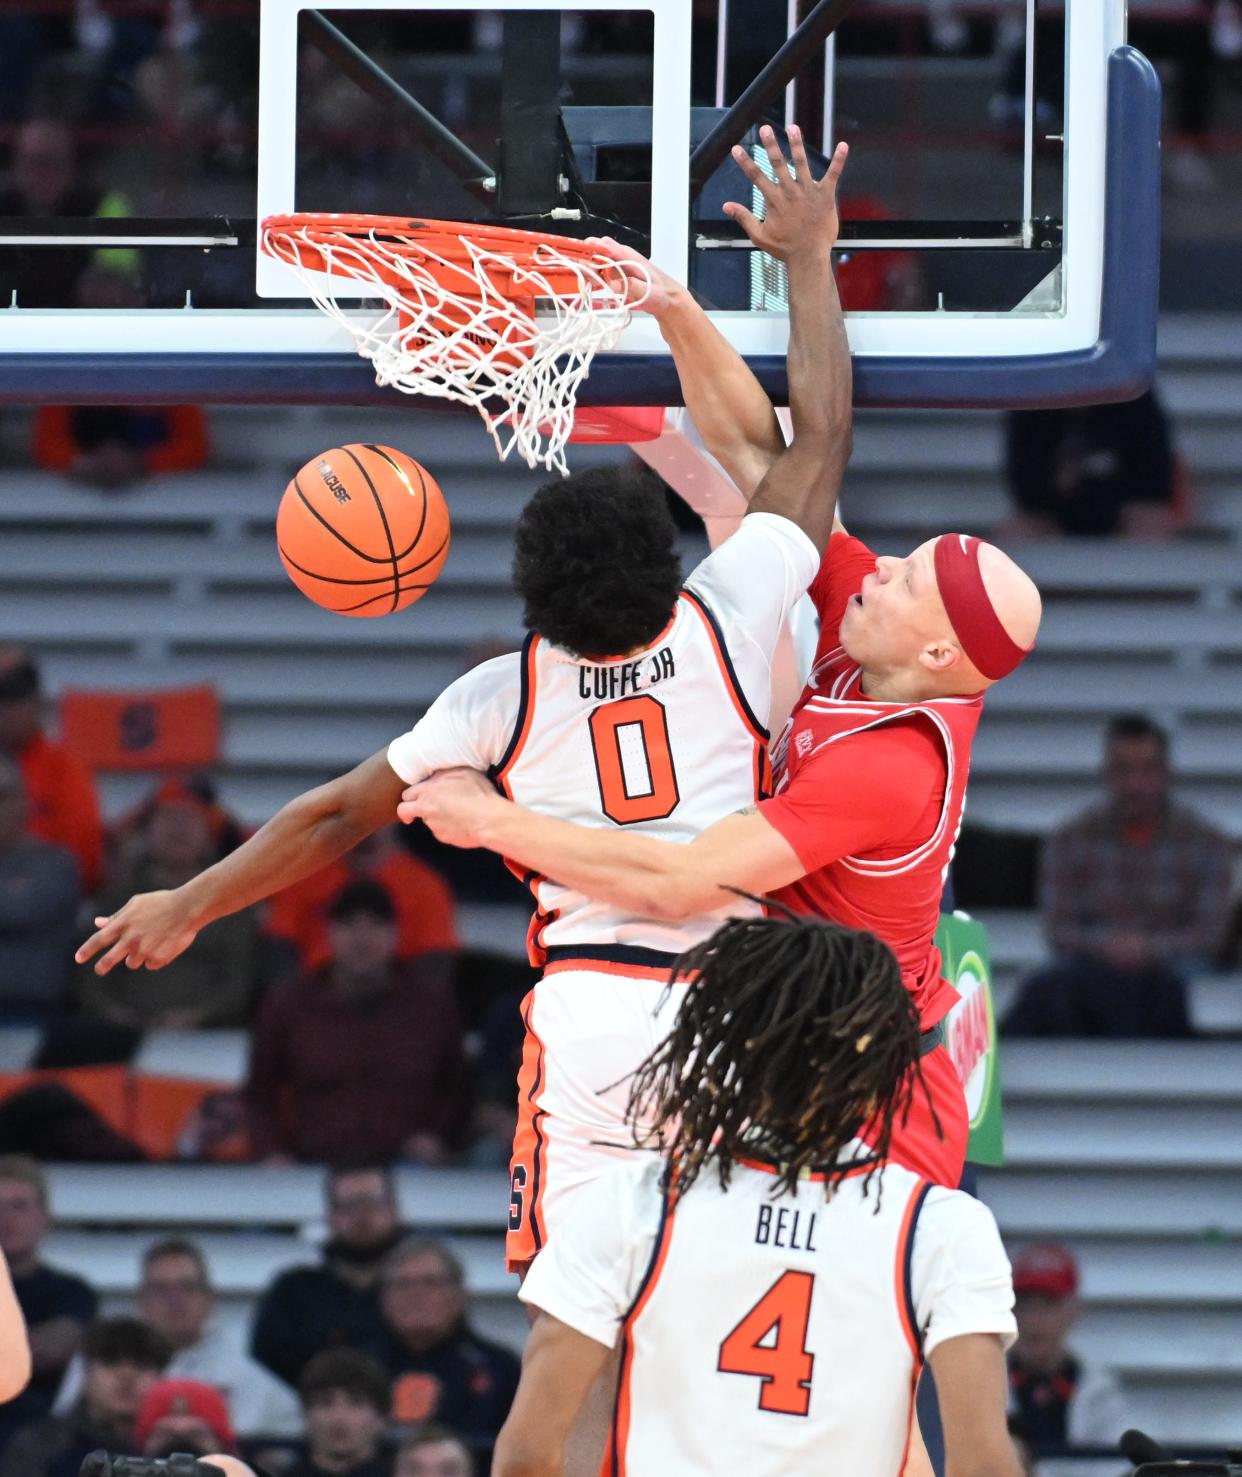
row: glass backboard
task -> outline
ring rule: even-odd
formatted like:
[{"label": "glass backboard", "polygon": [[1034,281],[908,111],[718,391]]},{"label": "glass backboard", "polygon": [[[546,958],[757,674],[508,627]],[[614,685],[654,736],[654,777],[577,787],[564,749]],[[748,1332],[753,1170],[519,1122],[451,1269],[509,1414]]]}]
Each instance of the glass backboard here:
[{"label": "glass backboard", "polygon": [[[296,277],[255,251],[256,219],[298,208],[499,220],[572,234],[610,233],[632,241],[693,287],[779,400],[788,323],[781,268],[754,252],[719,207],[751,192],[727,154],[732,141],[755,148],[758,123],[797,120],[823,150],[839,137],[852,144],[838,266],[862,404],[1047,404],[1124,396],[1140,389],[1153,361],[1158,234],[1158,88],[1151,67],[1125,44],[1125,0],[1008,0],[971,8],[964,43],[948,53],[917,6],[832,0],[780,6],[761,0],[575,0],[568,4],[342,0],[315,9],[296,0],[263,0],[260,17],[204,5],[200,33],[182,59],[190,75],[130,78],[143,103],[95,159],[120,183],[81,217],[8,215],[0,233],[0,396],[328,400],[382,399],[347,336],[311,308]],[[581,397],[588,403],[677,403],[676,380],[654,323],[637,314],[614,351],[598,359]]]}]

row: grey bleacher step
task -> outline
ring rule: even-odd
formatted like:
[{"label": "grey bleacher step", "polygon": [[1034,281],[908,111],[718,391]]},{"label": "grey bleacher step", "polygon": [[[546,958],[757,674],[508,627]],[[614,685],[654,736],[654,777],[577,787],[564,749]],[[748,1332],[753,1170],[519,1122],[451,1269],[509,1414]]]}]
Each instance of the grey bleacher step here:
[{"label": "grey bleacher step", "polygon": [[1239,345],[1242,341],[1242,315],[1228,314],[1169,313],[1161,315],[1158,327],[1158,357],[1161,367],[1182,364],[1239,364]]},{"label": "grey bleacher step", "polygon": [[[1073,716],[1042,717],[1032,714],[991,713],[979,729],[972,755],[972,772],[975,776],[994,773],[1031,775],[1098,774],[1102,736],[1094,725],[1084,725]],[[1176,745],[1178,778],[1206,778],[1242,775],[1242,753],[1215,724],[1188,725],[1178,734]]]},{"label": "grey bleacher step", "polygon": [[[313,1240],[291,1236],[261,1236],[235,1231],[196,1233],[194,1239],[206,1255],[214,1285],[225,1295],[257,1297],[277,1274],[291,1267],[319,1262],[320,1250]],[[112,1295],[132,1293],[137,1284],[142,1252],[152,1241],[155,1227],[147,1231],[91,1231],[56,1229],[47,1239],[47,1256],[54,1265],[87,1278],[98,1291]],[[444,1240],[462,1260],[470,1293],[475,1296],[513,1295],[518,1281],[505,1271],[499,1236],[503,1220],[499,1211],[491,1235],[474,1237],[444,1236]]]},{"label": "grey bleacher step", "polygon": [[[1055,780],[980,776],[972,781],[968,815],[972,822],[1044,835],[1100,798],[1097,777],[1067,775]],[[1236,782],[1189,779],[1179,785],[1180,796],[1232,837],[1242,838],[1242,795]]]},{"label": "grey bleacher step", "polygon": [[[310,1166],[156,1165],[50,1165],[51,1196],[58,1224],[89,1226],[116,1224],[132,1226],[269,1227],[318,1228],[324,1216],[323,1171]],[[409,1224],[460,1232],[493,1231],[502,1225],[509,1194],[505,1171],[399,1167],[395,1174],[403,1219]]]},{"label": "grey bleacher step", "polygon": [[1236,1321],[1242,1310],[1242,1243],[1235,1241],[1201,1241],[1181,1239],[1175,1245],[1156,1239],[1123,1240],[1115,1237],[1106,1241],[1071,1241],[1080,1266],[1082,1298],[1093,1308],[1117,1317],[1126,1311],[1160,1313],[1194,1304],[1217,1308]]},{"label": "grey bleacher step", "polygon": [[171,603],[165,595],[101,593],[92,598],[89,619],[59,591],[27,591],[0,596],[0,621],[10,639],[45,642],[72,639],[91,644],[153,639],[181,650],[218,650],[232,646],[292,648],[304,654],[308,647],[398,647],[410,651],[489,639],[519,630],[520,608],[514,596],[502,592],[459,594],[450,589],[439,590],[393,619],[347,619],[316,607],[291,587],[245,600]]},{"label": "grey bleacher step", "polygon": [[151,689],[206,683],[214,685],[227,707],[272,710],[293,709],[317,711],[347,703],[388,710],[411,721],[462,671],[465,648],[413,654],[372,650],[361,661],[357,655],[325,652],[304,663],[291,663],[287,653],[236,649],[225,663],[198,653],[185,653],[173,661],[137,663],[132,655],[120,656],[68,653],[47,656],[41,665],[48,691],[56,694],[67,687],[126,690]]},{"label": "grey bleacher step", "polygon": [[[1114,1041],[1093,1039],[1042,1042],[1012,1041],[1005,1044],[1003,1069],[1005,1102],[1057,1103],[1069,1100],[1093,1104],[1156,1102],[1170,1107],[1225,1102],[1242,1111],[1242,1073],[1238,1069],[1238,1049],[1228,1043],[1144,1040]],[[992,938],[996,915],[983,914]]]},{"label": "grey bleacher step", "polygon": [[[267,584],[282,588],[288,580],[272,535],[231,542],[202,537],[187,537],[177,532],[144,532],[103,542],[90,532],[26,533],[9,531],[0,542],[0,577],[7,582],[57,581],[80,586],[85,573],[93,585],[100,582],[171,583],[188,579],[213,585]],[[488,587],[505,583],[512,552],[512,535],[466,528],[455,539],[439,579],[442,585],[465,584]],[[379,579],[392,571],[381,564],[373,571]]]},{"label": "grey bleacher step", "polygon": [[[1242,1393],[1234,1376],[1211,1377],[1208,1373],[1199,1373],[1190,1381],[1181,1380],[1174,1384],[1157,1378],[1132,1377],[1123,1382],[1128,1409],[1134,1412],[1141,1427],[1165,1442],[1199,1448],[1205,1444],[1221,1446],[1237,1443],[1239,1428],[1238,1410]],[[1109,1463],[1098,1465],[1098,1477],[1118,1477],[1118,1459],[1114,1457]],[[1082,1477],[1083,1468],[1077,1462],[1068,1468],[1073,1477]],[[1060,1477],[1054,1463],[1049,1463],[1046,1477]]]},{"label": "grey bleacher step", "polygon": [[[239,476],[209,469],[194,473],[164,474],[123,494],[106,499],[56,474],[24,469],[6,472],[6,496],[0,503],[0,527],[64,525],[112,536],[126,527],[153,528],[170,525],[206,531],[226,521],[231,525],[241,521],[272,529],[283,485],[257,486],[253,472]],[[502,469],[483,468],[454,487],[448,500],[453,525],[500,529],[511,527],[529,491],[514,484]]]},{"label": "grey bleacher step", "polygon": [[979,1169],[980,1195],[993,1211],[1007,1239],[1075,1238],[1080,1236],[1196,1238],[1237,1240],[1242,1237],[1242,1181],[1236,1173],[1218,1166],[1192,1167],[1188,1160],[1171,1167],[1156,1162],[1118,1167],[1074,1163],[1034,1166],[1011,1163],[1002,1169]]},{"label": "grey bleacher step", "polygon": [[1040,917],[1036,912],[1016,909],[980,909],[972,915],[986,928],[990,957],[993,965],[1030,965],[1042,959],[1047,951]]},{"label": "grey bleacher step", "polygon": [[1216,1104],[1209,1115],[1197,1103],[1169,1102],[1157,1105],[1147,1101],[1119,1105],[1082,1100],[1073,1102],[1021,1100],[1005,1105],[1005,1162],[1014,1167],[1080,1167],[1094,1171],[1112,1166],[1201,1167],[1236,1173],[1242,1166],[1242,1103]]},{"label": "grey bleacher step", "polygon": [[[1192,1022],[1197,1030],[1204,1033],[1242,1035],[1242,974],[1235,972],[1226,974],[1197,976],[1188,983],[1188,1003]],[[1237,1046],[1232,1048],[1236,1059]]]},{"label": "grey bleacher step", "polygon": [[1173,670],[1154,671],[1151,663],[1142,657],[1099,662],[1088,658],[1047,663],[1032,660],[989,692],[981,731],[986,731],[1000,715],[1051,712],[1094,718],[1101,729],[1103,720],[1126,708],[1167,717],[1171,715],[1235,716],[1242,711],[1242,664],[1218,667],[1206,680],[1202,673]]},{"label": "grey bleacher step", "polygon": [[1233,1377],[1242,1393],[1242,1343],[1237,1338],[1237,1310],[1214,1310],[1202,1307],[1137,1310],[1107,1310],[1088,1307],[1072,1334],[1073,1345],[1084,1357],[1111,1366],[1122,1375],[1169,1380],[1191,1376]]}]

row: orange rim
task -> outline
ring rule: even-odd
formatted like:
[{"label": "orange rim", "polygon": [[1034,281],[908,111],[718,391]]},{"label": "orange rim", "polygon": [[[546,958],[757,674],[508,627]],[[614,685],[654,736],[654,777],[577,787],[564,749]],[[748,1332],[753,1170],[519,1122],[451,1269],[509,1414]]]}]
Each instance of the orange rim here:
[{"label": "orange rim", "polygon": [[[560,255],[585,262],[598,257],[596,250],[580,240],[551,234],[505,227],[406,217],[325,213],[298,213],[266,217],[263,223],[263,235],[287,238],[295,244],[298,264],[311,271],[327,271],[321,248],[337,243],[343,238],[381,238],[379,244],[395,257],[418,261],[443,286],[460,295],[479,296],[473,258],[466,243],[496,252],[508,260],[488,265],[488,280],[499,296],[525,302],[536,296],[524,273],[537,269],[553,293],[576,296],[581,286],[576,273],[539,260],[540,249],[554,249]],[[385,272],[381,261],[370,266],[392,285],[400,287],[404,279],[398,271]],[[335,262],[332,273],[366,280],[365,274],[350,271],[348,263]],[[265,246],[271,255],[284,255]]]}]

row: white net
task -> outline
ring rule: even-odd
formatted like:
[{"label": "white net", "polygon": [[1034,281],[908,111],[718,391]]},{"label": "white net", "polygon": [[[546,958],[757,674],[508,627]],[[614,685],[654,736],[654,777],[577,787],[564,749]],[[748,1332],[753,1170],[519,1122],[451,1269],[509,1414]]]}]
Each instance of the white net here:
[{"label": "white net", "polygon": [[[577,393],[596,353],[612,347],[629,320],[631,307],[645,297],[642,269],[633,266],[624,273],[608,257],[575,255],[543,240],[517,258],[486,239],[399,237],[389,229],[312,229],[280,221],[264,224],[262,249],[297,270],[316,306],[352,334],[359,354],[373,363],[377,382],[411,394],[453,400],[478,410],[503,461],[515,450],[528,466],[567,472],[564,451],[573,423]],[[340,306],[340,278],[362,286],[351,297],[379,298],[385,306],[377,318]]]}]

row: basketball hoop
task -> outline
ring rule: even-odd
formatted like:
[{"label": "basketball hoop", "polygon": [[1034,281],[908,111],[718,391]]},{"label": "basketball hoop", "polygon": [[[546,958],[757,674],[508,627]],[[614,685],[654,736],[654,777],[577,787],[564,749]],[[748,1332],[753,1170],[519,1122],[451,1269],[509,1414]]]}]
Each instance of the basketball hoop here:
[{"label": "basketball hoop", "polygon": [[[263,251],[296,270],[317,306],[353,335],[359,354],[373,363],[377,382],[411,394],[448,399],[474,407],[483,418],[503,461],[515,447],[527,465],[566,471],[564,448],[572,429],[577,391],[598,351],[611,347],[630,319],[629,278],[614,261],[572,238],[500,227],[379,216],[302,213],[265,218],[260,239]],[[388,306],[379,318],[369,322],[340,307],[341,278],[362,286],[357,296],[378,297]]]}]

